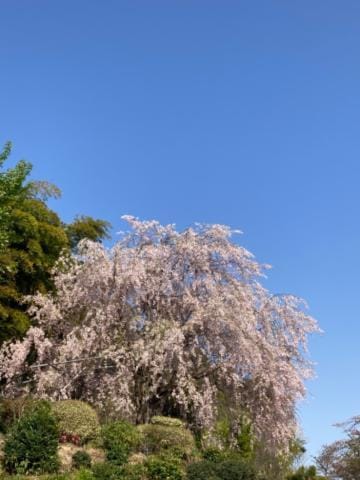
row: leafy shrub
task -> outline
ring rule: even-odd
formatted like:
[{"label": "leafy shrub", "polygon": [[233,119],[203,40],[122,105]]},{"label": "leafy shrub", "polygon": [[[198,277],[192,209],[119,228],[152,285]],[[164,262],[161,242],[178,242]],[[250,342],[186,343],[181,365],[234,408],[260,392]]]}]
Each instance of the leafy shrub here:
[{"label": "leafy shrub", "polygon": [[[72,480],[94,480],[94,475],[92,471],[84,468],[78,470],[72,478]],[[69,478],[70,477],[66,476],[66,480],[69,480]]]},{"label": "leafy shrub", "polygon": [[147,470],[145,466],[141,464],[125,464],[121,471],[121,480],[147,480],[148,478],[147,474]]},{"label": "leafy shrub", "polygon": [[122,479],[121,473],[121,469],[120,467],[110,463],[106,462],[102,463],[98,463],[93,465],[92,471],[94,480],[118,480]]},{"label": "leafy shrub", "polygon": [[250,464],[238,459],[230,459],[216,463],[206,460],[188,465],[187,476],[188,480],[255,480],[256,476],[254,471]]},{"label": "leafy shrub", "polygon": [[11,428],[4,445],[4,465],[7,471],[11,473],[30,473],[53,472],[57,470],[59,465],[57,451],[59,431],[57,422],[52,413],[49,405],[45,402],[40,402],[34,408],[27,411],[24,414]]},{"label": "leafy shrub", "polygon": [[187,480],[220,480],[216,473],[216,469],[214,463],[208,460],[205,460],[188,465],[187,470]]},{"label": "leafy shrub", "polygon": [[91,458],[89,454],[85,451],[84,450],[80,450],[80,451],[75,452],[72,457],[72,464],[73,468],[78,469],[82,467],[86,468],[90,468],[91,466]]},{"label": "leafy shrub", "polygon": [[204,449],[202,452],[202,457],[206,460],[208,460],[212,462],[220,462],[225,460],[228,456],[228,452],[215,447],[211,447]]},{"label": "leafy shrub", "polygon": [[100,430],[98,417],[94,409],[87,403],[77,400],[63,400],[52,404],[53,411],[59,423],[59,427],[63,441],[69,441],[75,444],[82,444],[97,437]]},{"label": "leafy shrub", "polygon": [[234,459],[230,459],[216,464],[216,473],[221,480],[255,480],[256,476],[254,470],[250,464],[242,460]]},{"label": "leafy shrub", "polygon": [[155,457],[150,457],[145,464],[147,471],[148,478],[151,480],[182,480],[184,477],[183,473],[178,463],[173,461],[170,459]]},{"label": "leafy shrub", "polygon": [[127,460],[130,454],[140,443],[141,436],[138,430],[132,425],[126,422],[120,421],[110,423],[104,426],[102,430],[103,447],[106,449],[106,457],[108,461],[116,465],[123,465]]},{"label": "leafy shrub", "polygon": [[147,454],[152,453],[156,454],[164,451],[168,451],[180,458],[187,459],[191,458],[195,450],[195,441],[191,432],[181,426],[168,426],[157,424],[147,424],[138,426],[138,429],[141,433],[143,437],[142,446],[142,450]]}]

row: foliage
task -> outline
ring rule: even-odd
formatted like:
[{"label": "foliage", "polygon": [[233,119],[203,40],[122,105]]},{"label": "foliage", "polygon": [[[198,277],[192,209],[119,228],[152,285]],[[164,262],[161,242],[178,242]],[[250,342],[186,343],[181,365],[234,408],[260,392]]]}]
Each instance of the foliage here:
[{"label": "foliage", "polygon": [[300,466],[296,471],[291,474],[287,476],[287,480],[321,480],[321,478],[324,478],[317,475],[316,467],[314,466],[304,467],[306,466]]},{"label": "foliage", "polygon": [[[13,207],[20,199],[24,193],[23,183],[31,171],[31,165],[24,161],[20,161],[14,167],[0,173],[0,251],[6,247],[9,241],[10,220],[11,210]],[[0,168],[2,168],[4,163],[10,155],[12,146],[10,142],[7,142],[4,147],[2,152],[0,152]],[[4,273],[1,269],[0,273]]]},{"label": "foliage", "polygon": [[318,468],[323,472],[326,477],[334,478],[338,478],[342,480],[355,480],[360,478],[360,416],[356,416],[344,423],[336,424],[344,430],[346,438],[324,446],[316,460]]},{"label": "foliage", "polygon": [[187,469],[187,476],[188,480],[256,480],[256,475],[254,469],[249,463],[241,459],[232,458],[234,459],[226,459],[219,462],[213,462],[208,460],[204,460],[199,462],[190,464]]},{"label": "foliage", "polygon": [[[33,392],[53,398],[84,398],[102,407],[109,399],[120,416],[138,423],[147,423],[153,415],[176,416],[191,424],[194,430],[210,428],[216,420],[218,391],[222,390],[229,403],[231,430],[236,429],[239,408],[248,412],[256,438],[264,439],[270,450],[284,447],[294,435],[296,427],[295,404],[305,393],[304,380],[312,370],[305,353],[308,334],[317,330],[316,322],[304,312],[298,299],[289,295],[272,295],[259,284],[263,270],[250,253],[230,240],[231,232],[228,227],[216,225],[190,228],[180,233],[171,226],[161,226],[156,221],[142,222],[131,217],[125,217],[134,229],[109,251],[99,244],[87,241],[80,244],[79,257],[73,259],[66,272],[58,268],[54,279],[57,289],[57,296],[39,294],[33,297],[31,311],[39,326],[31,328],[22,342],[4,346],[0,352],[0,376],[6,383],[3,393],[10,396],[30,388],[19,383],[19,374],[33,380]],[[41,370],[32,368],[27,358],[31,348],[36,352],[38,363],[46,364]],[[75,360],[62,366],[70,358]]]},{"label": "foliage", "polygon": [[[0,249],[0,343],[6,339],[24,334],[29,325],[29,319],[21,302],[23,295],[33,294],[38,290],[44,292],[50,287],[49,273],[51,268],[63,249],[68,243],[66,235],[56,214],[49,209],[42,201],[34,196],[33,182],[25,183],[32,167],[28,162],[20,161],[14,168],[6,170],[0,174],[1,205],[0,210],[0,229],[3,233],[3,246],[7,247]],[[11,153],[11,146],[9,142],[0,158],[0,168]]]},{"label": "foliage", "polygon": [[140,443],[140,435],[138,431],[134,426],[127,422],[121,421],[117,421],[104,426],[102,430],[103,445],[106,451],[107,460],[114,465],[122,465],[126,463],[130,454]]},{"label": "foliage", "polygon": [[216,464],[216,473],[220,480],[255,480],[256,476],[255,472],[252,466],[248,463],[242,460],[236,459],[230,459]]},{"label": "foliage", "polygon": [[261,442],[255,441],[253,454],[250,458],[254,463],[255,468],[260,478],[267,480],[277,480],[284,479],[293,472],[294,465],[299,465],[301,458],[305,452],[304,441],[297,437],[293,437],[285,449],[275,454],[268,449],[267,445]]},{"label": "foliage", "polygon": [[[94,476],[93,472],[87,469],[81,468],[83,469],[78,470],[71,478],[71,480],[94,480]],[[68,475],[67,477],[66,475],[66,480],[70,480]]]},{"label": "foliage", "polygon": [[59,432],[57,423],[52,413],[49,405],[45,402],[41,402],[25,413],[11,429],[6,439],[4,447],[4,465],[7,471],[11,473],[39,473],[56,471],[58,467],[58,458],[57,454],[58,438]]},{"label": "foliage", "polygon": [[106,221],[98,219],[95,219],[89,216],[82,216],[75,217],[75,220],[70,224],[66,226],[66,231],[70,244],[71,249],[75,249],[80,241],[85,238],[93,241],[97,241],[109,238],[110,223]]},{"label": "foliage", "polygon": [[148,480],[147,471],[145,465],[139,464],[129,464],[131,463],[124,465],[121,470],[121,480]]},{"label": "foliage", "polygon": [[80,440],[80,443],[84,443],[97,437],[100,432],[99,420],[95,411],[89,404],[78,400],[62,400],[64,401],[53,402],[52,407],[53,411],[59,423],[59,427],[61,434],[72,435],[78,436]]},{"label": "foliage", "polygon": [[[202,458],[215,464],[220,465],[225,465],[224,469],[228,468],[237,472],[236,474],[243,475],[244,471],[251,479],[255,468],[255,462],[257,453],[256,444],[252,431],[251,424],[243,414],[240,418],[237,434],[234,437],[229,430],[227,422],[224,419],[216,424],[215,437],[218,441],[218,446],[209,446],[202,449]],[[202,469],[206,472],[210,468],[206,462],[196,468]],[[216,470],[216,475],[220,475],[218,467],[210,467]],[[277,457],[274,453],[271,456],[273,460]],[[284,477],[277,476],[277,480]],[[209,438],[206,443],[209,444]],[[267,453],[270,457],[270,452]]]},{"label": "foliage", "polygon": [[91,466],[91,459],[90,454],[83,450],[81,450],[74,453],[72,459],[72,464],[73,468],[78,469],[82,467],[86,468],[90,468]]},{"label": "foliage", "polygon": [[154,456],[148,459],[145,463],[149,480],[181,480],[185,477],[182,470],[178,463],[168,458],[161,458]]},{"label": "foliage", "polygon": [[191,432],[182,426],[168,426],[160,423],[146,424],[138,426],[138,429],[141,433],[143,438],[142,445],[142,450],[146,453],[160,453],[165,451],[176,457],[184,459],[189,459],[195,451],[195,441]]},{"label": "foliage", "polygon": [[[55,186],[43,181],[27,181],[32,165],[21,160],[16,166],[0,173],[0,344],[6,340],[23,336],[29,327],[30,319],[23,300],[25,296],[34,294],[39,291],[44,294],[53,289],[53,283],[51,277],[51,271],[62,252],[69,252],[76,239],[87,238],[94,240],[101,240],[108,235],[109,224],[101,220],[96,220],[89,217],[78,217],[73,224],[65,225],[56,213],[48,207],[46,203],[49,197],[59,198],[60,190]],[[0,157],[0,169],[11,153],[11,144],[7,143]]]},{"label": "foliage", "polygon": [[19,398],[9,399],[2,399],[0,402],[0,432],[6,433],[13,424],[29,409],[35,406],[38,402],[38,400],[28,396],[17,397]]},{"label": "foliage", "polygon": [[220,480],[216,473],[216,464],[209,460],[204,460],[198,462],[189,464],[187,468],[187,480]]},{"label": "foliage", "polygon": [[220,462],[226,459],[229,453],[225,450],[214,447],[208,447],[202,450],[202,458],[209,461],[214,462]]},{"label": "foliage", "polygon": [[119,466],[115,465],[112,463],[105,462],[103,463],[97,463],[93,465],[92,469],[93,475],[95,480],[120,480],[121,478],[121,469]]},{"label": "foliage", "polygon": [[254,458],[255,453],[254,446],[254,435],[253,435],[251,423],[242,418],[240,423],[240,427],[236,437],[236,449],[240,454],[242,458],[250,460],[250,459]]}]

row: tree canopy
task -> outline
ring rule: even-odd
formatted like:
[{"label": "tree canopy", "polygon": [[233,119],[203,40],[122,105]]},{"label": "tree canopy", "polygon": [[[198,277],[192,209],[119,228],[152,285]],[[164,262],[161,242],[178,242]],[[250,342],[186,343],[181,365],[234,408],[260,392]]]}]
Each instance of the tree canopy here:
[{"label": "tree canopy", "polygon": [[[11,209],[20,199],[24,191],[24,182],[31,170],[31,165],[26,161],[19,161],[16,166],[5,171],[0,172],[0,250],[3,250],[6,246],[9,240],[10,218]],[[2,152],[0,154],[0,169],[8,158],[11,152],[11,144],[9,141],[4,147]]]},{"label": "tree canopy", "polygon": [[[89,238],[98,242],[107,236],[109,227],[108,222],[87,217],[77,217],[73,224],[65,225],[59,217],[46,203],[49,197],[60,197],[60,191],[57,187],[45,181],[30,181],[28,177],[32,168],[31,164],[20,160],[13,168],[1,171],[0,176],[0,343],[7,339],[24,335],[30,324],[30,320],[23,302],[24,296],[40,292],[44,294],[53,288],[53,283],[51,277],[51,271],[60,255],[70,251],[75,246],[74,239]],[[0,169],[11,154],[11,144],[7,143],[0,157]]]}]

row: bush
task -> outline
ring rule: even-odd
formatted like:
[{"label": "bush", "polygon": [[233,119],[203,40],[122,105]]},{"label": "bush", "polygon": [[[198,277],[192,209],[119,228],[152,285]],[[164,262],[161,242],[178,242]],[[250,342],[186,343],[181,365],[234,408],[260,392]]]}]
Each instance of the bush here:
[{"label": "bush", "polygon": [[208,460],[202,461],[190,464],[187,468],[187,480],[220,480],[216,473],[216,468],[214,463]]},{"label": "bush", "polygon": [[11,473],[34,473],[53,472],[58,469],[59,464],[57,452],[59,431],[57,422],[52,413],[49,405],[45,402],[40,402],[32,409],[27,411],[12,427],[5,442],[4,449],[4,465],[6,470]]},{"label": "bush", "polygon": [[214,447],[210,447],[205,449],[202,451],[202,457],[206,460],[208,460],[212,462],[218,462],[216,463],[223,461],[228,457],[228,453],[226,450],[222,450],[218,448]]},{"label": "bush", "polygon": [[176,456],[183,459],[189,459],[194,454],[195,448],[195,441],[191,432],[182,426],[167,426],[159,424],[146,424],[138,426],[138,429],[141,433],[143,437],[142,446],[142,450],[147,454],[155,454],[167,451]]},{"label": "bush", "polygon": [[242,460],[234,459],[226,460],[216,463],[206,460],[189,465],[187,469],[187,476],[188,480],[255,480],[256,476],[252,466]]},{"label": "bush", "polygon": [[256,478],[255,472],[250,464],[241,460],[234,459],[230,459],[216,464],[216,472],[218,476],[221,480],[255,480]]},{"label": "bush", "polygon": [[139,446],[141,437],[137,429],[132,425],[126,422],[118,421],[106,425],[103,427],[102,432],[103,446],[106,451],[106,457],[108,461],[115,465],[120,466],[127,462],[129,455],[133,451]]},{"label": "bush", "polygon": [[[92,471],[87,469],[81,468],[83,469],[78,470],[72,478],[72,480],[94,480],[94,475]],[[69,480],[69,478],[67,475],[64,479]]]},{"label": "bush", "polygon": [[141,464],[127,464],[122,468],[121,473],[121,480],[147,480],[148,478],[147,474],[147,470],[145,466]]},{"label": "bush", "polygon": [[149,480],[183,480],[184,476],[179,464],[174,462],[169,459],[154,457],[148,459],[145,464]]},{"label": "bush", "polygon": [[82,467],[86,468],[90,468],[91,466],[91,458],[89,454],[85,451],[82,450],[75,452],[72,457],[72,464],[73,468],[78,469],[82,468]]},{"label": "bush", "polygon": [[63,400],[52,404],[53,411],[59,423],[59,427],[64,441],[69,441],[76,444],[83,444],[90,440],[95,439],[98,435],[100,431],[99,421],[95,410],[87,403],[77,400]]},{"label": "bush", "polygon": [[121,472],[121,468],[113,464],[106,462],[102,463],[98,463],[93,465],[92,471],[94,480],[118,480],[122,479]]}]

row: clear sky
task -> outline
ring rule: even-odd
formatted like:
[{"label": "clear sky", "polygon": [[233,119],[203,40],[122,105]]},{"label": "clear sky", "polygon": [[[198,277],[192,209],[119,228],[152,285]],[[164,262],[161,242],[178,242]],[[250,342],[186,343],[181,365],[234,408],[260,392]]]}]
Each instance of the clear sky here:
[{"label": "clear sky", "polygon": [[360,254],[359,204],[360,200],[360,2],[356,0],[250,0],[246,1],[208,0],[128,0],[0,0],[0,143],[10,138],[14,143],[14,161],[24,157],[34,164],[34,177],[54,181],[63,190],[63,198],[53,205],[66,221],[79,212],[111,220],[115,232],[123,228],[120,216],[124,213],[177,224],[181,229],[196,221],[230,224],[245,231],[240,241],[261,260],[274,265],[266,283],[273,292],[291,292],[304,297],[325,333],[311,341],[312,358],[317,362],[317,379],[309,384],[309,399],[298,409],[310,455],[315,454],[322,443],[335,439],[339,433],[331,424],[360,413],[360,295],[359,288]]}]

